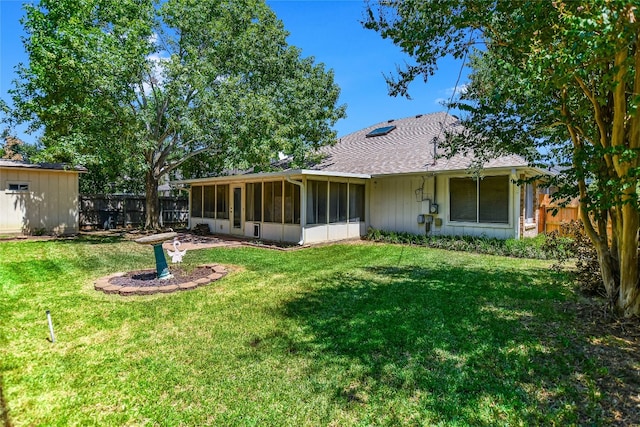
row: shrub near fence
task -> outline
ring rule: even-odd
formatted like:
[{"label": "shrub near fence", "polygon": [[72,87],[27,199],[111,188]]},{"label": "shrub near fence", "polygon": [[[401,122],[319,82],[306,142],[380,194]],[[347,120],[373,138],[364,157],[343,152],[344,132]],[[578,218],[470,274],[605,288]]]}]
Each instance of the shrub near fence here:
[{"label": "shrub near fence", "polygon": [[579,203],[577,199],[572,200],[562,206],[551,201],[551,197],[548,195],[542,195],[539,204],[540,208],[538,225],[540,233],[548,234],[555,231],[555,232],[562,233],[562,225],[566,224],[579,219]]},{"label": "shrub near fence", "polygon": [[[80,195],[80,229],[88,229],[130,228],[143,226],[145,221],[145,197],[134,195]],[[166,227],[183,227],[187,225],[188,219],[188,197],[159,197],[160,204],[161,224]]]}]

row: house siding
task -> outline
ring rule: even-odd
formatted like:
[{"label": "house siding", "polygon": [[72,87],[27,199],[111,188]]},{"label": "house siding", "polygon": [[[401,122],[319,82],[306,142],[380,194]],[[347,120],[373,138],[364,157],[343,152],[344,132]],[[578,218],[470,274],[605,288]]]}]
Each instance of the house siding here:
[{"label": "house siding", "polygon": [[[437,175],[418,175],[386,177],[372,177],[369,203],[370,215],[369,225],[373,228],[387,231],[404,232],[421,235],[462,235],[491,237],[503,239],[517,237],[517,227],[519,223],[519,198],[520,190],[518,186],[509,182],[509,219],[507,224],[493,224],[450,221],[449,186],[449,178],[465,176],[460,174],[439,174]],[[430,225],[418,223],[418,215],[429,215],[433,217],[433,221]],[[429,206],[435,202],[438,207],[437,213],[429,212]],[[500,173],[496,175],[511,176],[506,173]]]},{"label": "house siding", "polygon": [[369,225],[373,228],[387,231],[406,232],[414,234],[426,234],[426,224],[419,224],[417,220],[419,214],[429,214],[424,203],[416,199],[426,199],[433,200],[433,177],[425,177],[424,184],[424,190],[421,197],[416,197],[416,189],[423,190],[423,176],[403,176],[401,177],[376,177],[371,180],[369,205],[370,215]]}]

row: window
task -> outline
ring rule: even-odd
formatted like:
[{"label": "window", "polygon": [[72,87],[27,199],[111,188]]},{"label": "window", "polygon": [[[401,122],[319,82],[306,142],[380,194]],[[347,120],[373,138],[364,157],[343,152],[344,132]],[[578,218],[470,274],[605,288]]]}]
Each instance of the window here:
[{"label": "window", "polygon": [[346,222],[347,218],[347,183],[344,183],[330,182],[329,223]]},{"label": "window", "polygon": [[307,224],[327,224],[327,195],[328,183],[324,181],[308,181],[307,190]]},{"label": "window", "polygon": [[361,184],[349,184],[349,222],[357,222],[365,220],[364,212],[365,192],[365,185]]},{"label": "window", "polygon": [[204,193],[203,197],[204,201],[203,204],[204,208],[204,212],[203,217],[208,218],[215,218],[215,185],[208,185],[203,187],[203,191]]},{"label": "window", "polygon": [[532,183],[527,183],[524,188],[525,194],[524,206],[525,212],[525,223],[530,224],[534,222],[534,188]]},{"label": "window", "polygon": [[479,180],[479,222],[486,223],[508,223],[509,213],[509,178],[506,176],[489,177]]},{"label": "window", "polygon": [[191,186],[191,217],[202,217],[202,198],[203,186]]},{"label": "window", "polygon": [[272,182],[264,182],[264,221],[269,222],[282,223],[282,181],[276,181]]},{"label": "window", "polygon": [[29,191],[29,184],[27,183],[8,183],[7,191]]},{"label": "window", "polygon": [[449,182],[450,186],[450,221],[489,223],[508,223],[509,215],[509,176],[494,176],[476,180],[469,178],[451,178]]},{"label": "window", "polygon": [[477,214],[476,210],[477,204],[477,196],[476,198],[477,185],[475,180],[468,178],[452,178],[450,181],[450,217],[451,221],[469,221],[476,222],[477,218]]},{"label": "window", "polygon": [[287,224],[300,224],[300,188],[299,186],[289,182],[284,182],[284,203],[285,201],[284,210],[284,222]]},{"label": "window", "polygon": [[229,219],[229,203],[228,199],[229,191],[229,185],[216,185],[216,219]]},{"label": "window", "polygon": [[246,220],[258,222],[262,221],[262,183],[247,183],[246,186]]}]

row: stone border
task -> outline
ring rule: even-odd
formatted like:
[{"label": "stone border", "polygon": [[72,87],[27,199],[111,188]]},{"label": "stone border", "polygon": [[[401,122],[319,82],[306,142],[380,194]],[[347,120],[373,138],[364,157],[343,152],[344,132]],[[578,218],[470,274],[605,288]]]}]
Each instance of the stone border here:
[{"label": "stone border", "polygon": [[209,284],[224,277],[228,272],[226,268],[218,264],[203,264],[195,267],[209,268],[213,271],[209,275],[193,281],[181,283],[176,285],[139,287],[115,285],[110,283],[110,279],[124,276],[126,272],[119,272],[97,279],[94,283],[94,289],[108,294],[118,294],[122,296],[141,295],[150,295],[160,293],[169,293],[177,291],[188,290]]}]

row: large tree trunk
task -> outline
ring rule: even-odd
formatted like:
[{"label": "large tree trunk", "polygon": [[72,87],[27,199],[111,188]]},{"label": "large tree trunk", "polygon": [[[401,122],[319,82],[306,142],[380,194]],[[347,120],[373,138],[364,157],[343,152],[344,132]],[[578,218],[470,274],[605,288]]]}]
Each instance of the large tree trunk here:
[{"label": "large tree trunk", "polygon": [[625,317],[640,315],[640,289],[638,259],[638,231],[640,220],[637,210],[630,202],[621,207],[623,223],[620,228],[622,235],[618,236],[620,259],[620,276],[619,293],[617,307]]},{"label": "large tree trunk", "polygon": [[625,317],[640,316],[640,270],[638,266],[638,231],[640,220],[638,213],[631,204],[627,204],[622,207],[617,226],[612,227],[612,242],[617,242],[617,248],[610,246],[608,237],[606,233],[606,225],[599,227],[600,233],[594,229],[586,209],[580,209],[580,215],[586,231],[596,250],[602,279],[612,309]]},{"label": "large tree trunk", "polygon": [[160,211],[159,207],[158,186],[159,181],[154,172],[152,167],[145,173],[145,206],[146,210],[145,223],[145,229],[155,230],[160,229],[159,219]]}]

